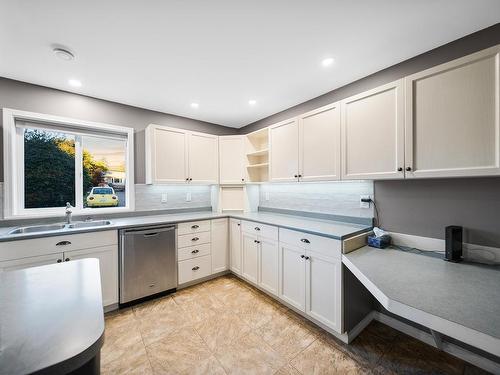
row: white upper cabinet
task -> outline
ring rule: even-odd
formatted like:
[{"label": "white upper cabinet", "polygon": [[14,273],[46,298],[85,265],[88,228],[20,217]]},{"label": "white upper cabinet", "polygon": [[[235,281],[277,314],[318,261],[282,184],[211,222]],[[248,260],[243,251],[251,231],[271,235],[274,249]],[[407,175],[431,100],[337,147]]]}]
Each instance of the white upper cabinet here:
[{"label": "white upper cabinet", "polygon": [[244,136],[221,136],[219,139],[219,166],[220,174],[219,176],[220,184],[243,184],[245,181],[245,170],[246,166],[245,155],[245,140]]},{"label": "white upper cabinet", "polygon": [[307,113],[299,117],[299,181],[340,180],[341,151],[340,153],[340,106],[338,102]]},{"label": "white upper cabinet", "polygon": [[274,182],[297,181],[298,177],[299,162],[298,157],[299,134],[298,127],[298,120],[295,118],[281,122],[270,127],[269,133],[270,141],[270,181]]},{"label": "white upper cabinet", "polygon": [[342,179],[389,179],[404,178],[404,103],[403,80],[398,80],[346,99],[341,102],[342,114]]},{"label": "white upper cabinet", "polygon": [[218,158],[218,137],[213,135],[187,131],[179,129],[156,125],[149,125],[146,129],[146,183],[151,184],[185,183],[187,182],[213,184],[218,183]]},{"label": "white upper cabinet", "polygon": [[218,183],[218,174],[219,170],[218,163],[218,137],[213,135],[201,133],[190,132],[189,137],[189,152],[188,156],[189,164],[189,174],[190,182],[197,183],[215,184]]},{"label": "white upper cabinet", "polygon": [[442,177],[496,175],[500,174],[499,107],[500,99],[499,94],[500,78],[499,58],[500,46],[496,46],[409,76],[405,78],[406,100],[406,177]]},{"label": "white upper cabinet", "polygon": [[188,178],[188,133],[183,130],[154,125],[151,125],[146,128],[146,183],[175,183],[186,182]]}]

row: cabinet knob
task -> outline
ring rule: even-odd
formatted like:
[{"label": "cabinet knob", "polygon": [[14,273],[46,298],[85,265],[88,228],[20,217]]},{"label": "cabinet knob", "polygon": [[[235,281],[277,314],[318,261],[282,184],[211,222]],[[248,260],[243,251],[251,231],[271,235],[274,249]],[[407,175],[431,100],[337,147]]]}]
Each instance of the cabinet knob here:
[{"label": "cabinet knob", "polygon": [[196,266],[191,269],[194,271],[195,271],[199,269],[199,266]]},{"label": "cabinet knob", "polygon": [[189,178],[186,178],[186,181],[189,181]]},{"label": "cabinet knob", "polygon": [[65,258],[64,262],[65,261],[66,262],[70,261],[70,258]]},{"label": "cabinet knob", "polygon": [[194,250],[190,253],[195,254],[199,253],[199,250],[196,249]]},{"label": "cabinet knob", "polygon": [[304,238],[300,240],[301,242],[309,244],[310,242],[308,239]]},{"label": "cabinet knob", "polygon": [[300,178],[303,176],[300,174],[297,176]]},{"label": "cabinet knob", "polygon": [[193,225],[192,224],[191,229],[198,229],[199,227],[199,225]]},{"label": "cabinet knob", "polygon": [[238,223],[237,222],[237,226],[240,226],[242,224]]},{"label": "cabinet knob", "polygon": [[194,179],[190,178],[189,177],[189,181],[192,181]]},{"label": "cabinet knob", "polygon": [[57,263],[61,263],[62,261],[62,259],[57,259]]},{"label": "cabinet knob", "polygon": [[192,237],[192,241],[197,241],[200,239],[198,237],[194,237],[193,239]]},{"label": "cabinet knob", "polygon": [[69,241],[61,241],[57,243],[56,242],[56,246],[64,246],[69,245],[72,243]]},{"label": "cabinet knob", "polygon": [[254,230],[259,231],[260,231],[260,228],[259,227],[255,227]]},{"label": "cabinet knob", "polygon": [[311,258],[309,256],[305,256],[305,260],[309,260]]},{"label": "cabinet knob", "polygon": [[408,166],[407,168],[406,166],[406,171],[411,171],[412,169],[412,168]]},{"label": "cabinet knob", "polygon": [[300,256],[302,259],[305,258],[305,255],[300,255]]},{"label": "cabinet knob", "polygon": [[298,177],[297,173],[295,176],[294,174],[294,178],[297,178]]},{"label": "cabinet knob", "polygon": [[243,178],[240,180],[243,182],[246,180]]},{"label": "cabinet knob", "polygon": [[402,167],[398,167],[397,171],[401,172],[402,170],[403,172],[403,168]]}]

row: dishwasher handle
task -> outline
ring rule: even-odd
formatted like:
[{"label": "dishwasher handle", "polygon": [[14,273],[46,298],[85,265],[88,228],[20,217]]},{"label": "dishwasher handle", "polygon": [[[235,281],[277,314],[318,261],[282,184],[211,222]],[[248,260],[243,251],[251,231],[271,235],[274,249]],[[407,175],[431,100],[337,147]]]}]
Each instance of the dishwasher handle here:
[{"label": "dishwasher handle", "polygon": [[139,228],[123,230],[122,234],[125,235],[144,235],[144,237],[153,237],[160,234],[162,232],[173,231],[177,227],[173,226],[166,226],[164,227],[157,227],[143,228]]}]

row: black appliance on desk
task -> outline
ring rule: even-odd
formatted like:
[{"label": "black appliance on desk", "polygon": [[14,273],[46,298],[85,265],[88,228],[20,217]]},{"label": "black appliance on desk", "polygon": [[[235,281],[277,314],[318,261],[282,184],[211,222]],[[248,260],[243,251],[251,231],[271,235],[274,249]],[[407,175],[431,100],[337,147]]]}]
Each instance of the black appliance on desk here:
[{"label": "black appliance on desk", "polygon": [[459,226],[452,225],[445,228],[445,260],[453,262],[458,262],[462,261],[462,256],[463,248],[462,250],[463,238],[463,227]]}]

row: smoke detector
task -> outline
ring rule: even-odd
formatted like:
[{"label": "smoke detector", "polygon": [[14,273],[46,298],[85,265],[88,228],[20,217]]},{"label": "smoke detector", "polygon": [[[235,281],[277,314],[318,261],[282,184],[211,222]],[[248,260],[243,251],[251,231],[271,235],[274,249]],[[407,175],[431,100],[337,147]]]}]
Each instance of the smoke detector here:
[{"label": "smoke detector", "polygon": [[53,51],[56,56],[61,59],[67,61],[73,60],[75,57],[73,53],[68,50],[64,48],[59,47],[55,47],[54,49],[53,47]]}]

